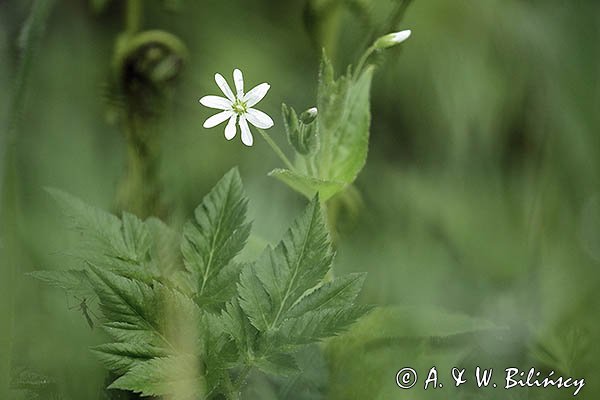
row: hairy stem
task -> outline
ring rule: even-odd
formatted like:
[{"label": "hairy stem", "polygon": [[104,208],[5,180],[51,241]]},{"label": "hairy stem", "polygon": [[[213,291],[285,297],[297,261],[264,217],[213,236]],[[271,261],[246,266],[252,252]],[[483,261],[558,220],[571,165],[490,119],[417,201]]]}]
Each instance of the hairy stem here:
[{"label": "hairy stem", "polygon": [[149,124],[145,124],[142,116],[136,114],[134,110],[128,110],[125,123],[123,128],[127,144],[127,170],[118,188],[116,204],[119,210],[127,210],[143,218],[153,215],[162,216],[163,212],[161,200],[161,189],[159,173],[159,144],[157,139],[158,133]]},{"label": "hairy stem", "polygon": [[358,79],[362,71],[363,70],[368,59],[376,49],[374,45],[372,45],[365,51],[361,57],[358,62],[353,76],[354,80]]}]

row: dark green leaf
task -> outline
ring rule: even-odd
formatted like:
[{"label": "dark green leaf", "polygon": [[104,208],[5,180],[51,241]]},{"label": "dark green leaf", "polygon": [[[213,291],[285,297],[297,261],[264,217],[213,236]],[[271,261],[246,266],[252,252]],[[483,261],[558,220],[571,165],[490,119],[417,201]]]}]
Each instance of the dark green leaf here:
[{"label": "dark green leaf", "polygon": [[329,181],[316,178],[285,169],[275,169],[268,174],[274,177],[285,183],[293,189],[302,194],[308,198],[312,198],[318,193],[322,201],[326,201],[344,188],[346,184],[342,182]]},{"label": "dark green leaf", "polygon": [[295,359],[292,355],[281,353],[276,353],[263,357],[254,359],[252,363],[262,371],[273,375],[284,376],[290,376],[296,374],[300,371]]},{"label": "dark green leaf", "polygon": [[139,363],[127,373],[119,378],[108,387],[112,389],[130,390],[145,396],[160,396],[169,395],[180,400],[195,400],[203,397],[206,390],[204,376],[200,367],[199,360],[192,357],[182,356],[158,358]]},{"label": "dark green leaf", "polygon": [[153,358],[164,357],[169,354],[163,349],[149,345],[143,342],[138,343],[109,343],[96,346],[92,349],[102,364],[108,369],[120,374],[123,374],[142,362],[147,361]]},{"label": "dark green leaf", "polygon": [[275,249],[267,248],[255,264],[246,268],[242,275],[240,291],[241,300],[240,304],[258,330],[263,330],[272,328],[285,319],[290,309],[305,292],[318,284],[323,278],[331,266],[333,256],[326,227],[322,215],[320,202],[315,198],[300,217],[296,219],[281,241]]},{"label": "dark green leaf", "polygon": [[368,312],[371,308],[367,306],[355,306],[351,305],[347,307],[325,309],[318,311],[311,311],[306,313],[299,317],[286,319],[282,324],[278,332],[274,334],[274,342],[283,345],[283,347],[290,346],[292,347],[312,343],[328,337],[334,336],[344,331],[352,324]]},{"label": "dark green leaf", "polygon": [[330,308],[342,308],[347,306],[353,304],[361,289],[367,274],[362,273],[360,274],[353,274],[337,277],[332,281],[324,284],[300,300],[290,311],[290,317],[298,317],[310,311],[317,311]]},{"label": "dark green leaf", "polygon": [[195,220],[187,224],[184,230],[183,241],[181,248],[186,268],[196,283],[195,293],[201,298],[206,292],[217,292],[219,288],[211,288],[211,285],[219,285],[223,283],[214,278],[228,265],[244,246],[249,234],[250,224],[245,223],[247,204],[238,170],[234,168],[224,176],[215,187],[203,200],[195,212]]}]

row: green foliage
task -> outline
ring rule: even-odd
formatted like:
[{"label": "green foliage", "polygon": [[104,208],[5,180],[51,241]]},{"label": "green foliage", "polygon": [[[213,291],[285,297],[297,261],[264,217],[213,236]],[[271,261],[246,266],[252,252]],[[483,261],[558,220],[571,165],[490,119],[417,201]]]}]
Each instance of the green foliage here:
[{"label": "green foliage", "polygon": [[[88,284],[99,299],[104,329],[113,340],[92,348],[102,364],[119,377],[108,388],[133,391],[144,396],[170,395],[183,399],[214,398],[219,394],[236,399],[250,369],[255,368],[267,374],[299,378],[301,373],[296,353],[307,345],[338,334],[367,312],[368,308],[354,304],[366,277],[362,274],[352,274],[325,281],[334,257],[318,198],[313,199],[302,215],[295,220],[278,245],[273,248],[268,246],[255,262],[243,265],[234,260],[245,244],[252,226],[246,221],[247,201],[237,169],[232,170],[223,177],[196,209],[193,220],[186,224],[180,237],[156,219],[141,220],[126,212],[119,218],[89,206],[71,196],[54,190],[49,191],[59,202],[81,235],[82,248],[74,254],[82,263],[81,270],[34,272],[32,276],[72,293]],[[165,244],[179,244],[182,263],[164,249]]]},{"label": "green foliage", "polygon": [[[466,356],[473,352],[477,353],[477,362],[482,362],[483,354],[475,337],[481,338],[485,333],[496,334],[502,331],[499,327],[485,320],[433,308],[423,307],[406,307],[396,306],[379,308],[353,326],[351,331],[331,340],[327,349],[327,358],[330,364],[332,373],[331,398],[348,400],[369,398],[376,399],[387,399],[396,397],[399,390],[391,376],[403,367],[409,366],[418,371],[428,371],[434,364],[439,371],[450,371],[454,366],[462,365]],[[437,393],[421,390],[411,391],[411,398],[420,399],[433,399],[462,398],[465,394],[464,387],[455,391],[444,382],[444,390]],[[354,381],[360,381],[361,385],[345,385]]]},{"label": "green foliage", "polygon": [[349,69],[346,74],[336,79],[331,62],[324,56],[320,68],[317,101],[318,114],[315,121],[308,124],[301,122],[293,109],[283,106],[283,114],[288,138],[296,152],[295,170],[274,169],[270,174],[285,183],[293,189],[310,198],[318,193],[323,201],[342,191],[345,187],[353,183],[366,161],[368,149],[370,122],[370,91],[373,72],[371,67],[359,71],[355,74]]},{"label": "green foliage", "polygon": [[187,400],[197,399],[206,391],[204,377],[198,369],[197,364],[197,360],[192,357],[182,356],[172,357],[155,358],[142,362],[131,368],[127,374],[119,378],[108,387],[114,389],[130,390],[141,394],[145,396],[173,395],[176,399]]},{"label": "green foliage", "polygon": [[[332,264],[333,255],[318,199],[314,199],[303,214],[294,222],[281,241],[274,249],[268,247],[254,264],[247,266],[242,272],[239,285],[239,304],[253,326],[231,332],[237,343],[247,340],[247,330],[256,337],[247,361],[270,373],[273,369],[286,372],[295,370],[295,361],[285,356],[298,347],[339,333],[366,312],[366,308],[356,306],[354,302],[358,293],[357,286],[362,286],[362,277],[340,277],[321,285]],[[229,321],[239,320],[234,324],[239,327],[245,321],[239,321],[240,312],[229,312],[231,306],[225,312]]]}]

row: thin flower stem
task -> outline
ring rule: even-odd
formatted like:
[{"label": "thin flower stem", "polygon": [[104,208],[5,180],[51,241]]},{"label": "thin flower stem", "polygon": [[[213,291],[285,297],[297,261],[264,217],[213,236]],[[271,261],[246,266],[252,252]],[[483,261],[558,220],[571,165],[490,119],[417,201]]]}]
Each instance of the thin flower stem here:
[{"label": "thin flower stem", "polygon": [[360,59],[354,72],[354,79],[356,80],[360,74],[360,73],[363,69],[368,59],[371,55],[376,49],[374,45],[372,45],[364,52]]},{"label": "thin flower stem", "polygon": [[293,171],[295,170],[294,166],[276,143],[273,140],[268,134],[267,132],[259,128],[257,128],[257,129],[261,134],[264,140],[269,144],[272,149],[289,169]]}]

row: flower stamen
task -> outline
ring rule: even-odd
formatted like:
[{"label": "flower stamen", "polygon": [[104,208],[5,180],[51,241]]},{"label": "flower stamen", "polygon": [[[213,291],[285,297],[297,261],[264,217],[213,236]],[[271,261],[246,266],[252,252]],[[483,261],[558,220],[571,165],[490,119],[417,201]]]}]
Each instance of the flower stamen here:
[{"label": "flower stamen", "polygon": [[232,111],[239,115],[243,115],[243,114],[247,113],[247,104],[239,99],[236,99],[232,106]]}]

